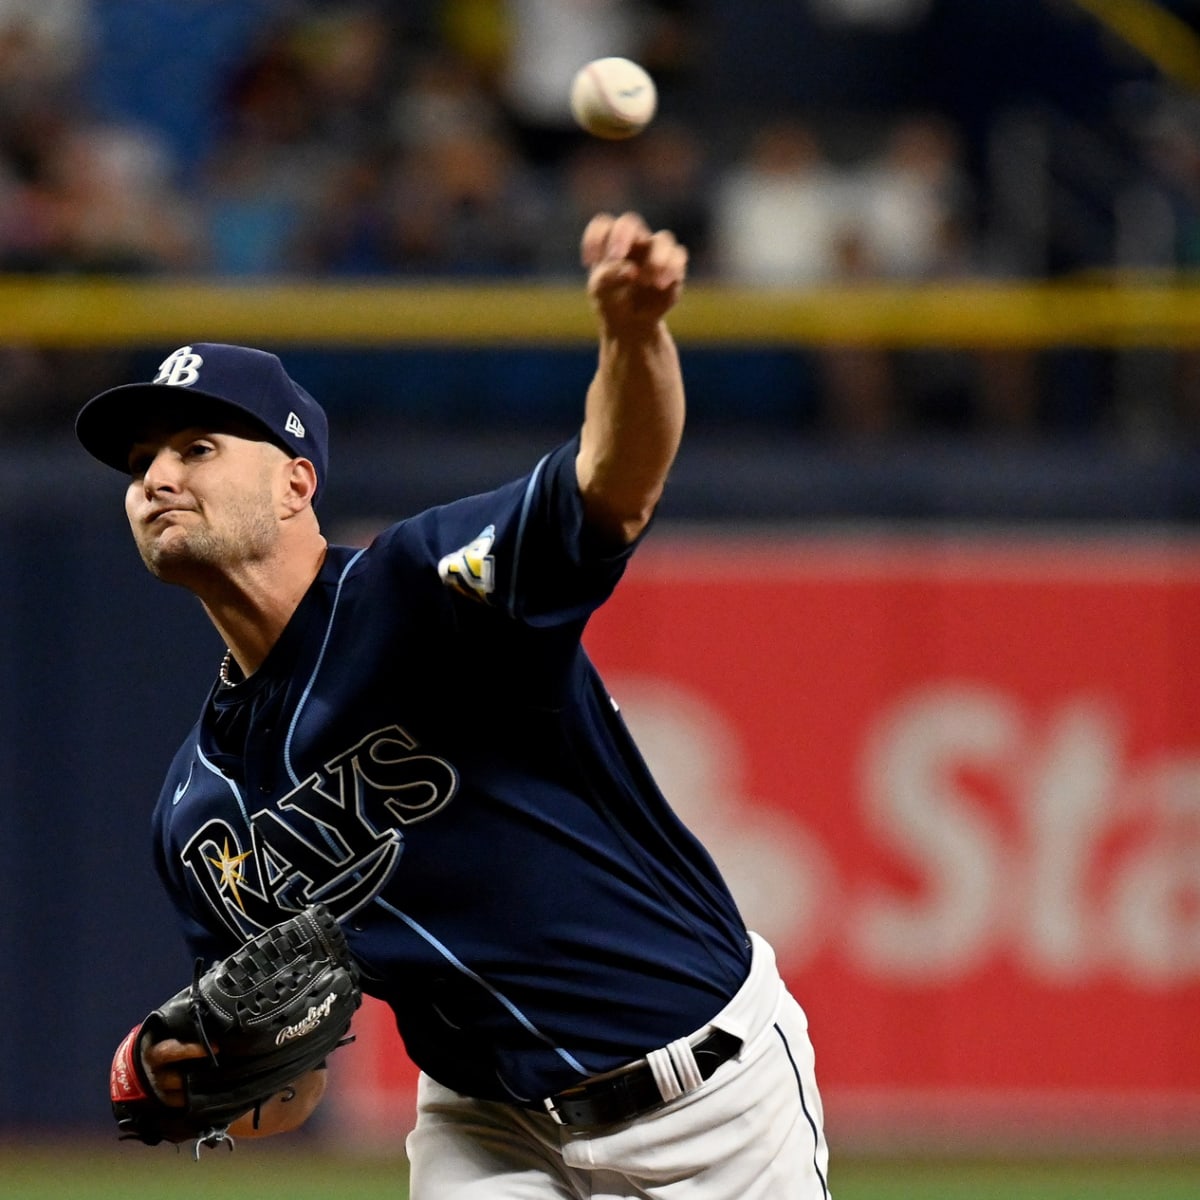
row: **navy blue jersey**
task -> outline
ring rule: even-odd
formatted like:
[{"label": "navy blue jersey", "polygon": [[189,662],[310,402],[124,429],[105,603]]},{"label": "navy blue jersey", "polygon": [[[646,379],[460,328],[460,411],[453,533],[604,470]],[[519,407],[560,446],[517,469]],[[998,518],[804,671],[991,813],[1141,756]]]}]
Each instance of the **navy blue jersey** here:
[{"label": "navy blue jersey", "polygon": [[366,990],[392,1005],[407,1051],[422,1069],[449,1088],[482,1098],[535,1100],[690,1033],[719,1011],[746,976],[750,956],[743,922],[715,866],[663,799],[580,642],[587,618],[610,595],[629,557],[598,544],[584,525],[571,442],[550,455],[524,480],[417,515],[390,527],[367,548],[331,547],[319,574],[260,669],[237,686],[216,685],[168,774],[154,817],[155,858],[195,954],[210,960],[307,903],[323,901],[336,913],[364,970]]}]

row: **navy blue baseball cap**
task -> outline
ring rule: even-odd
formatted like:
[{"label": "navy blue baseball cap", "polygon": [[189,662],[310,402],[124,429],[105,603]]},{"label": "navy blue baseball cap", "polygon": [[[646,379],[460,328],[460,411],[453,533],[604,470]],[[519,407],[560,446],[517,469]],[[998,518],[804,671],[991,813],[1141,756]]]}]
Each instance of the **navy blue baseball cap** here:
[{"label": "navy blue baseball cap", "polygon": [[198,343],[178,348],[163,361],[153,381],[125,384],[106,390],[87,402],[76,417],[75,431],[84,448],[98,460],[127,474],[129,451],[148,424],[157,421],[192,423],[215,410],[245,419],[262,428],[265,436],[294,456],[309,459],[316,469],[318,489],[325,484],[328,466],[328,422],[322,407],[299,385],[289,377],[277,355],[255,349],[224,344]]}]

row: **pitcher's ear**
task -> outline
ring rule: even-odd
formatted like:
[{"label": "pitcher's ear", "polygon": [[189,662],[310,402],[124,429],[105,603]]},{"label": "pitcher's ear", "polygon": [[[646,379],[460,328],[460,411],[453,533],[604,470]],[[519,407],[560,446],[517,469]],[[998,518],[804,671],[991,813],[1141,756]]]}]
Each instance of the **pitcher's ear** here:
[{"label": "pitcher's ear", "polygon": [[285,478],[287,483],[286,500],[289,510],[297,512],[312,506],[317,491],[318,481],[315,466],[309,459],[298,457],[287,461]]}]

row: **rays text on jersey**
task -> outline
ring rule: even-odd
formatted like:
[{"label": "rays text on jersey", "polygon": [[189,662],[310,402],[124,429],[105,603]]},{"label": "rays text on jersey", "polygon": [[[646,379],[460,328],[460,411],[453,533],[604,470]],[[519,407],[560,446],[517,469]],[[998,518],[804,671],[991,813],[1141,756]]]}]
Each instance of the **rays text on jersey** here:
[{"label": "rays text on jersey", "polygon": [[403,826],[432,817],[451,800],[458,788],[457,771],[443,759],[417,752],[416,741],[396,724],[374,732],[325,764],[279,801],[252,813],[247,828],[238,829],[217,817],[200,826],[181,851],[182,861],[213,910],[234,933],[243,937],[277,922],[281,912],[297,911],[314,902],[325,903],[342,919],[368,903],[391,877],[403,852]]}]

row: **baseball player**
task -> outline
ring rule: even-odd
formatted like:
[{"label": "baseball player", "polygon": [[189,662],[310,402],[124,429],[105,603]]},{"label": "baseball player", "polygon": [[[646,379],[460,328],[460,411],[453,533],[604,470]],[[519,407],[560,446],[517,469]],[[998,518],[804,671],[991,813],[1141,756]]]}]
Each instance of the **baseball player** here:
[{"label": "baseball player", "polygon": [[[155,861],[194,955],[209,963],[257,932],[317,901],[335,913],[362,973],[363,989],[391,1005],[406,1050],[421,1070],[417,1118],[408,1142],[413,1200],[654,1197],[658,1200],[812,1200],[826,1196],[827,1150],[805,1014],[782,984],[769,945],[747,929],[713,861],[665,803],[580,642],[589,615],[609,596],[651,519],[681,438],[685,399],[677,351],[664,319],[684,285],[686,250],[633,213],[593,217],[581,239],[599,334],[599,359],[580,432],[513,483],[399,521],[364,549],[326,544],[313,506],[328,475],[326,415],[271,354],[242,347],[195,343],[172,352],[152,382],[127,384],[97,395],[79,413],[76,432],[89,453],[129,475],[125,512],[150,572],[195,593],[228,647],[199,718],[170,765],[152,820]],[[319,1102],[326,1082],[318,1069],[262,1107],[257,1134],[297,1127]],[[144,1051],[142,1065],[160,1099],[179,1100],[186,1061],[204,1048],[167,1040]]]}]

